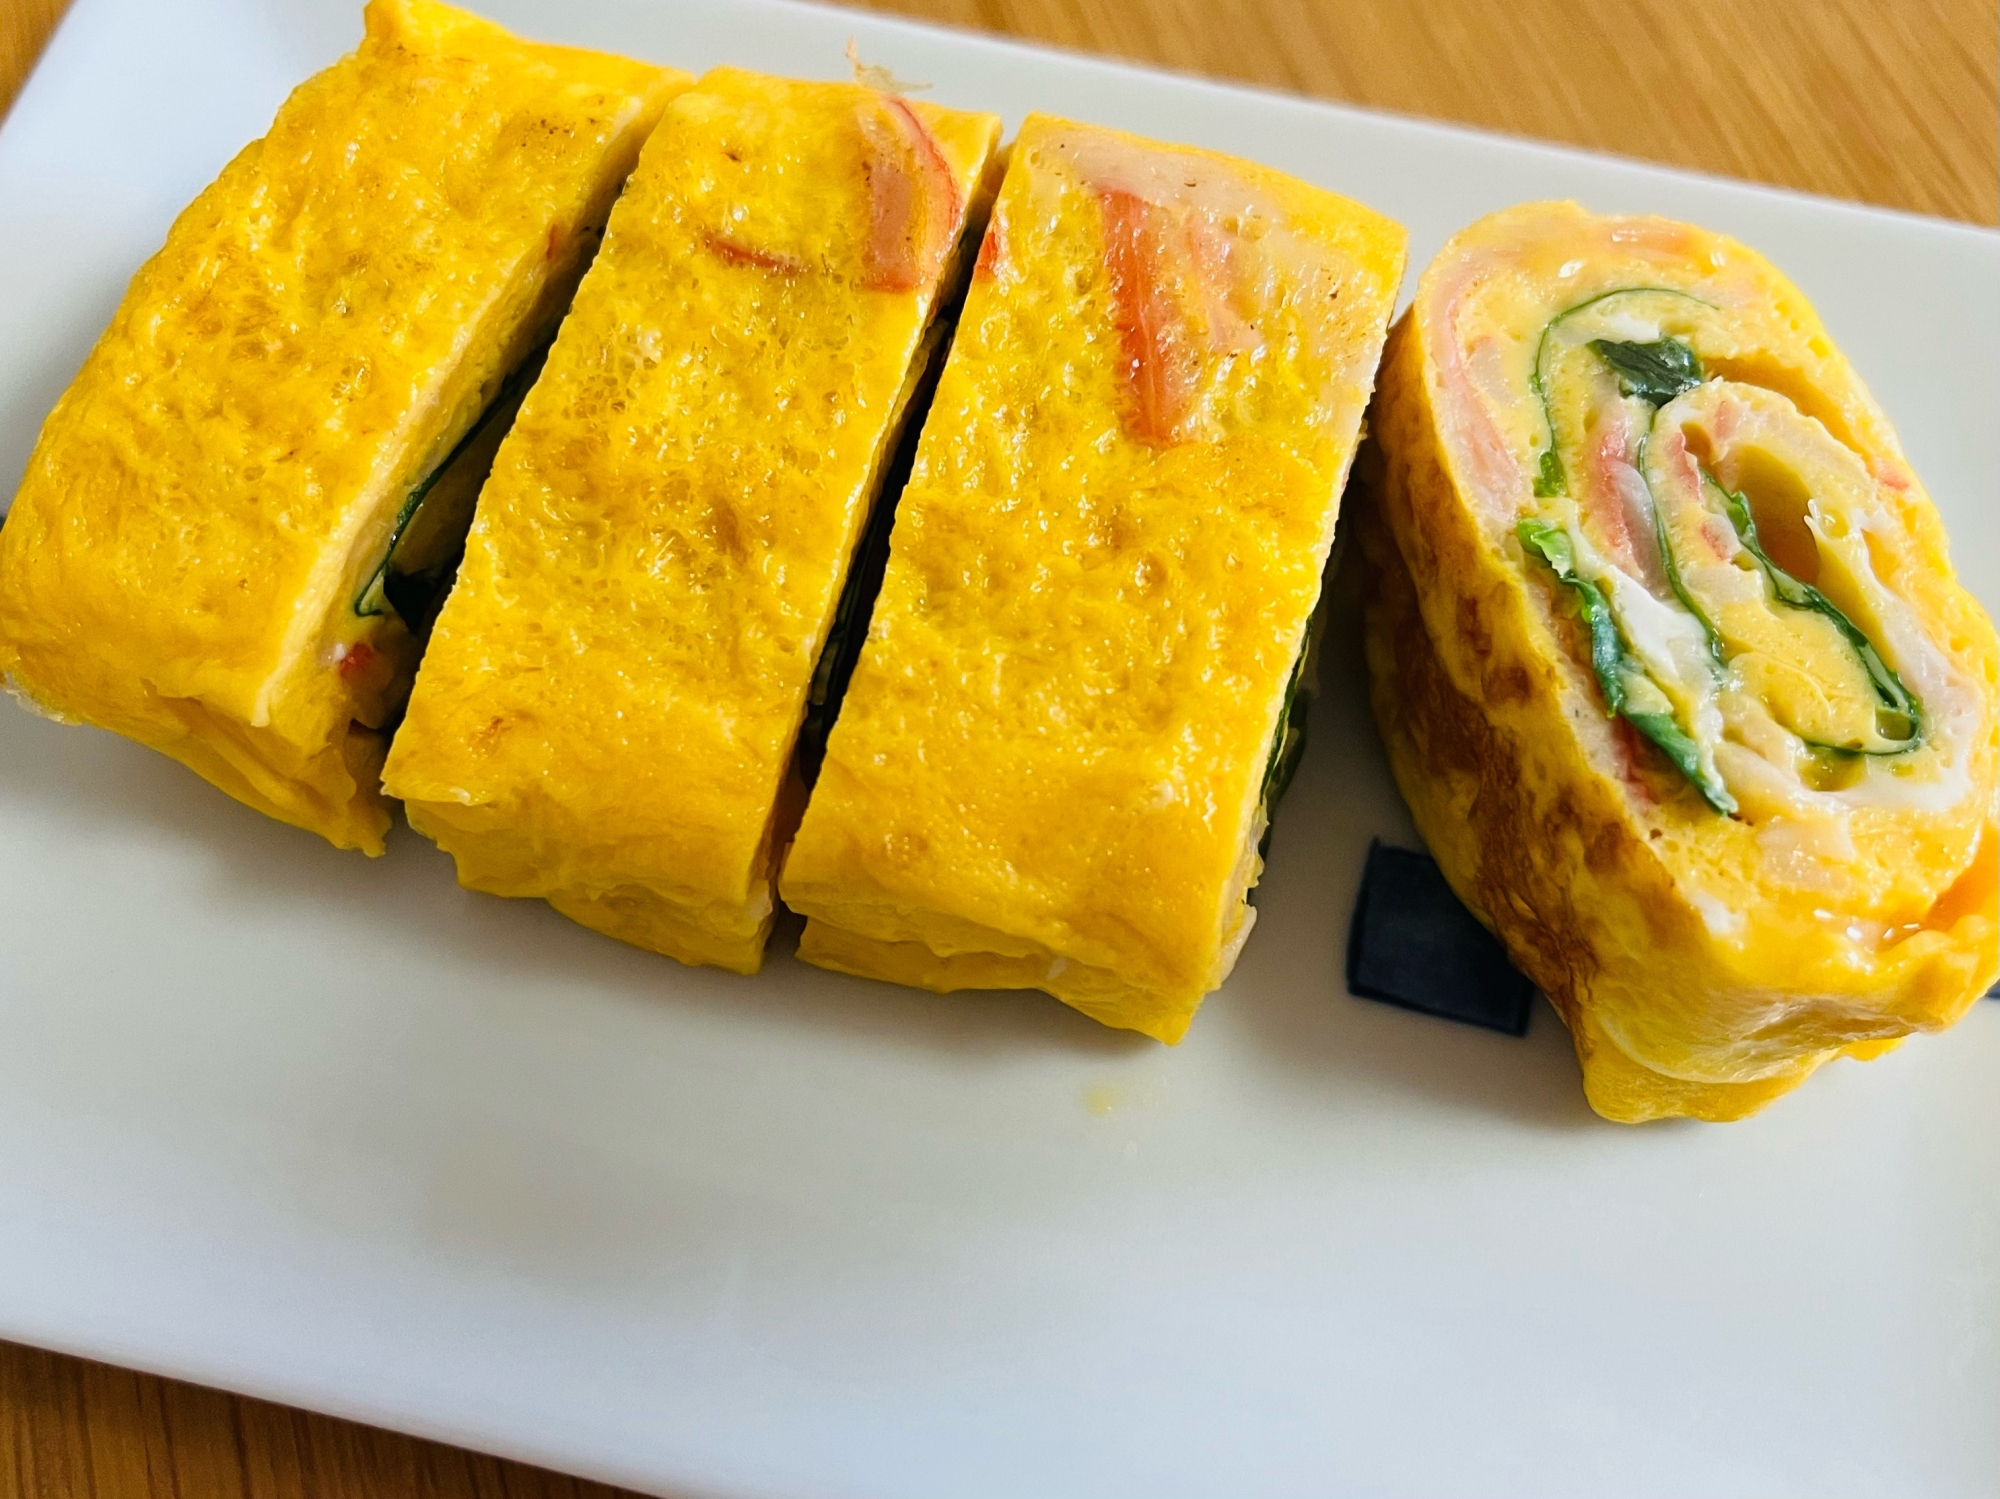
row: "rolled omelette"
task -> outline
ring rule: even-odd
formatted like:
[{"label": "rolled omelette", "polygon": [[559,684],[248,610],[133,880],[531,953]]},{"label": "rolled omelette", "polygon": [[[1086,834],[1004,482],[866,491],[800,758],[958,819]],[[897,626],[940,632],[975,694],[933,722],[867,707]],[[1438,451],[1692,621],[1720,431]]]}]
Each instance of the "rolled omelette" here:
[{"label": "rolled omelette", "polygon": [[600,253],[481,493],[460,576],[442,612],[385,773],[413,825],[453,854],[464,886],[502,895],[542,897],[584,925],[684,961],[755,972],[774,916],[774,859],[804,797],[790,766],[817,661],[912,390],[942,329],[936,318],[968,255],[967,224],[984,206],[1000,121],[848,84],[793,83],[723,68],[669,106],[614,212]]},{"label": "rolled omelette", "polygon": [[[370,0],[360,48],[296,89],[275,119],[176,220],[163,247],[134,277],[115,316],[46,423],[0,538],[0,672],[13,693],[50,716],[105,726],[168,753],[245,803],[343,846],[380,854],[389,820],[378,784],[387,724],[400,707],[417,658],[422,584],[456,548],[448,503],[418,521],[427,495],[460,492],[522,382],[516,373],[553,331],[639,146],[685,75],[612,56],[526,43],[491,24],[430,0]],[[418,567],[406,568],[398,543],[426,532]]]},{"label": "rolled omelette", "polygon": [[1269,791],[1287,738],[1285,718],[1405,254],[1402,228],[1358,205],[1244,161],[1034,115],[1015,141],[955,338],[898,509],[873,620],[781,882],[785,902],[808,917],[798,955],[820,966],[932,989],[1039,987],[1106,1024],[1178,1041],[1203,997],[1225,979],[1249,931]]},{"label": "rolled omelette", "polygon": [[1574,1036],[1590,1104],[1609,1119],[1735,1118],[1758,1109],[1837,1055],[1868,1057],[1961,1017],[1996,975],[1996,642],[1991,622],[1953,576],[1943,527],[1886,419],[1802,295],[1760,256],[1727,238],[1663,219],[1595,216],[1570,203],[1505,210],[1465,230],[1433,261],[1389,343],[1375,418],[1382,462],[1377,498],[1360,527],[1370,589],[1365,626],[1374,708],[1400,789],[1451,884],[1555,1004]]}]

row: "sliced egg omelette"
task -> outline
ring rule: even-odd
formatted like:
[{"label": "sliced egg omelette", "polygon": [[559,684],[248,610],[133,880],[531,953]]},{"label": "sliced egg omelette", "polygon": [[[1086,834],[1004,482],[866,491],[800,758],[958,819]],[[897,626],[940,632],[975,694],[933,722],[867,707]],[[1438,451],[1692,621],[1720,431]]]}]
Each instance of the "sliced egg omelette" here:
[{"label": "sliced egg omelette", "polygon": [[1387,354],[1376,421],[1383,461],[1380,503],[1367,528],[1374,704],[1400,785],[1448,878],[1558,1006],[1574,1035],[1591,1104],[1613,1119],[1745,1115],[1842,1053],[1865,1057],[1956,1020],[1993,980],[1996,967],[1996,644],[1991,622],[1954,578],[1940,521],[1885,418],[1798,291],[1755,253],[1723,237],[1662,219],[1594,216],[1571,204],[1530,204],[1489,217],[1456,237],[1429,268]]},{"label": "sliced egg omelette", "polygon": [[[497,27],[430,0],[371,0],[359,49],[295,90],[272,123],[175,222],[164,247],[135,276],[114,318],[45,425],[0,539],[0,673],[20,698],[52,716],[106,726],[174,756],[241,801],[349,847],[380,853],[388,820],[379,787],[383,732],[409,687],[426,587],[456,545],[445,508],[416,523],[425,496],[466,487],[451,463],[473,464],[523,382],[515,373],[554,330],[620,183],[681,74],[610,56],[524,43]],[[415,566],[398,549],[411,531],[428,533]]]},{"label": "sliced egg omelette", "polygon": [[1177,1041],[1203,997],[1226,977],[1249,930],[1269,793],[1286,744],[1285,714],[1403,263],[1404,231],[1363,207],[1246,162],[1035,115],[1015,141],[957,333],[895,518],[883,590],[781,884],[786,902],[809,917],[799,955],[822,966],[934,989],[1039,987],[1105,1023]]},{"label": "sliced egg omelette", "polygon": [[414,825],[450,851],[468,888],[544,899],[585,925],[684,961],[755,972],[773,919],[775,852],[795,823],[802,792],[789,766],[845,576],[982,203],[1000,121],[850,84],[795,83],[723,68],[672,102],[611,217],[605,243],[480,495],[460,577],[441,614],[385,775]]}]

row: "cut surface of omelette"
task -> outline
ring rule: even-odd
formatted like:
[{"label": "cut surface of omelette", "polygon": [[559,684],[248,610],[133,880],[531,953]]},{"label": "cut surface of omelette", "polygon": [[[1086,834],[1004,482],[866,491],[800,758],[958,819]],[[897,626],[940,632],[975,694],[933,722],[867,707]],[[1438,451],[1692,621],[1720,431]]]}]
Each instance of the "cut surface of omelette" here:
[{"label": "cut surface of omelette", "polygon": [[379,788],[382,733],[408,687],[418,645],[382,591],[392,539],[422,492],[559,317],[618,186],[679,75],[616,57],[524,43],[494,25],[428,0],[372,0],[360,49],[297,88],[272,123],[175,222],[163,249],[136,274],[112,322],[46,423],[0,538],[0,671],[11,690],[48,714],[108,727],[174,756],[241,801],[349,847],[380,853],[388,819]]},{"label": "cut surface of omelette", "polygon": [[1363,512],[1374,706],[1399,784],[1446,875],[1558,1007],[1573,1032],[1591,1104],[1612,1119],[1735,1118],[1762,1106],[1838,1055],[1869,1056],[1961,1017],[2000,967],[1996,880],[1996,644],[1991,622],[1953,575],[1941,522],[1886,419],[1799,291],[1751,249],[1693,226],[1543,202],[1495,214],[1457,235],[1429,268],[1386,356],[1376,420],[1383,460],[1378,504]]},{"label": "cut surface of omelette", "polygon": [[1272,754],[1319,591],[1340,497],[1402,270],[1403,230],[1360,206],[1248,163],[1035,115],[1015,142],[956,335],[898,510],[874,620],[782,880],[786,902],[809,917],[799,955],[823,966],[930,988],[1039,987],[1106,1023],[1173,1041],[1229,970],[1248,931]]},{"label": "cut surface of omelette", "polygon": [[773,848],[795,818],[800,794],[787,777],[813,674],[842,586],[997,143],[999,122],[847,84],[795,83],[720,69],[669,106],[612,216],[605,244],[482,492],[459,579],[442,612],[386,772],[412,823],[455,855],[464,885],[504,895],[539,896],[586,925],[685,961],[755,971],[773,916]]}]

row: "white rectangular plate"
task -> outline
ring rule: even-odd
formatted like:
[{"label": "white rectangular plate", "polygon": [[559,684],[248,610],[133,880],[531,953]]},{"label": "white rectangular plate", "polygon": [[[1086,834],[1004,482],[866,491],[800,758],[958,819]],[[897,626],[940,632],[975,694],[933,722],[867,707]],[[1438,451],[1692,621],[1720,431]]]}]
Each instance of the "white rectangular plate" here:
[{"label": "white rectangular plate", "polygon": [[[445,856],[405,832],[377,864],[263,819],[142,748],[0,711],[0,1333],[653,1488],[760,1499],[1244,1495],[1991,1496],[2000,1478],[2000,1003],[1875,1065],[1840,1064],[1750,1123],[1615,1128],[1587,1112],[1564,1031],[1546,1008],[1521,1042],[1350,999],[1340,979],[1345,928],[1368,838],[1410,839],[1357,686],[1352,618],[1343,615],[1245,959],[1177,1050],[1108,1031],[1035,994],[933,997],[814,972],[780,953],[757,980],[689,970],[587,933],[540,906],[461,893]],[[2000,236],[771,0],[487,0],[523,32],[675,62],[838,77],[845,41],[959,106],[1049,110],[1246,155],[1363,200],[1407,223],[1417,269],[1452,231],[1502,204],[1549,195],[1694,219],[1762,248],[1804,287],[1888,408],[1950,524],[1963,574],[1990,608],[1999,603]],[[18,475],[41,419],[175,211],[266,123],[288,88],[353,44],[355,0],[81,0],[0,137],[0,474]]]}]

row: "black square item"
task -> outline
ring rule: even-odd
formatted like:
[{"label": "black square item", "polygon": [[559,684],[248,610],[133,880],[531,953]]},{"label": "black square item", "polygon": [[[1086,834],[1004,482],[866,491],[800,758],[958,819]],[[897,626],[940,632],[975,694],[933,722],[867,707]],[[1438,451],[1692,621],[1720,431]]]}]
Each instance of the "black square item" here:
[{"label": "black square item", "polygon": [[1464,908],[1429,855],[1372,842],[1350,928],[1346,977],[1352,994],[1521,1037],[1527,1031],[1534,992],[1532,984],[1511,966],[1499,942]]}]

